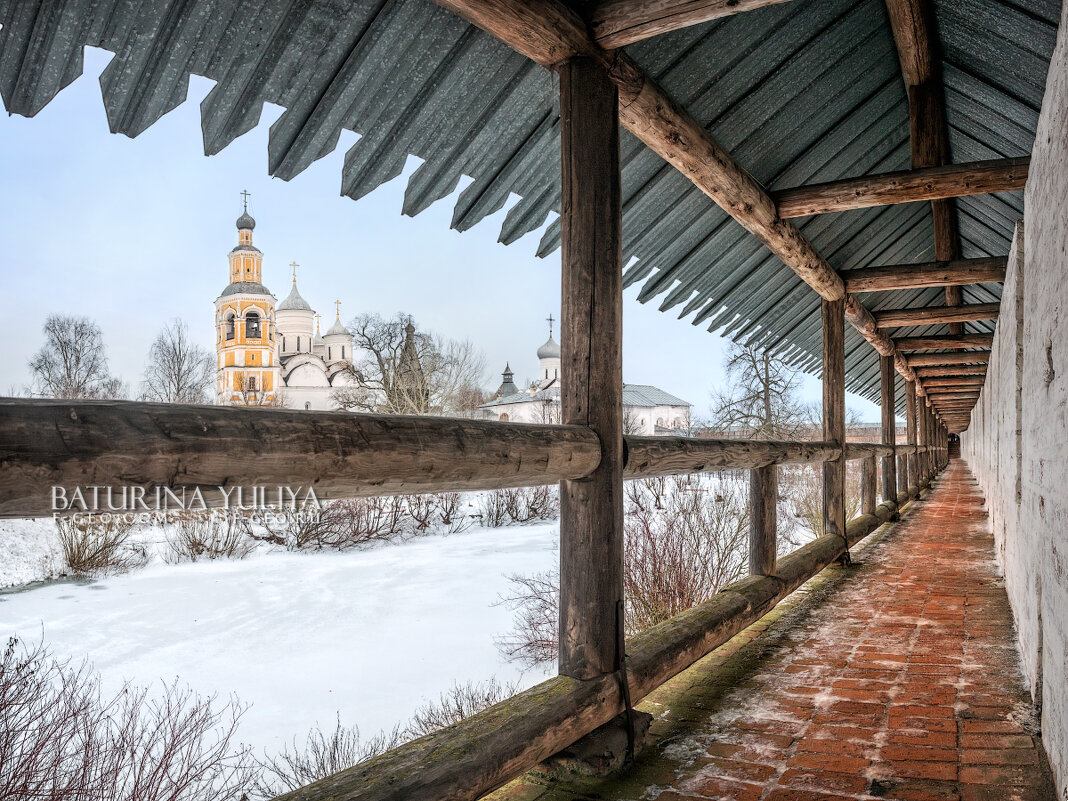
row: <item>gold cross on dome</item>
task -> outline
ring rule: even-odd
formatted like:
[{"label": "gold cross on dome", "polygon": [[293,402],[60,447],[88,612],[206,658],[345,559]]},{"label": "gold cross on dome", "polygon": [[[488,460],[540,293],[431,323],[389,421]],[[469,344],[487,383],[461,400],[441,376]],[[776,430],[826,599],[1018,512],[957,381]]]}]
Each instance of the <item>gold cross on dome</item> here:
[{"label": "gold cross on dome", "polygon": [[289,264],[292,268],[293,282],[294,286],[296,283],[296,268],[300,265],[294,261]]},{"label": "gold cross on dome", "polygon": [[341,301],[340,300],[336,300],[335,302],[337,319],[340,319],[340,305]]},{"label": "gold cross on dome", "polygon": [[247,212],[247,206],[248,198],[250,197],[250,193],[247,192],[247,190],[242,190],[241,194],[243,197],[243,201],[244,211]]},{"label": "gold cross on dome", "polygon": [[554,319],[550,312],[549,318],[548,316],[547,321],[549,324],[549,334],[550,340],[552,337]]}]

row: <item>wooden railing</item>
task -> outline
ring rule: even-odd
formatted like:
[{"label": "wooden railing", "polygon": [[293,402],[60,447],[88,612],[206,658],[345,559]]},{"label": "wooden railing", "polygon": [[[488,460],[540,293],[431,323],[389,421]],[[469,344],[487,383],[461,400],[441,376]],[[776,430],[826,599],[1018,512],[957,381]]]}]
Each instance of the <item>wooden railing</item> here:
[{"label": "wooden railing", "polygon": [[[598,468],[602,446],[593,431],[583,426],[533,425],[456,419],[114,402],[5,399],[0,400],[0,516],[51,515],[51,486],[117,485],[156,488],[198,487],[209,505],[221,505],[233,486],[312,486],[320,499],[388,494],[491,489],[582,479]],[[862,514],[847,524],[844,537],[829,533],[777,560],[776,517],[779,466],[840,461],[843,449],[835,443],[695,439],[676,437],[624,437],[624,476],[632,478],[745,469],[751,470],[750,576],[729,586],[707,602],[627,640],[626,682],[635,702],[764,615],[787,595],[896,513],[932,476],[946,449],[935,446],[845,443],[845,460],[862,460]],[[362,764],[288,794],[285,799],[477,799],[618,715],[624,708],[620,674],[607,673],[588,680],[559,675],[442,731],[398,747]],[[876,459],[888,466],[906,458],[905,474],[916,479],[892,498],[876,505]],[[907,470],[908,456],[926,465],[921,472]]]}]

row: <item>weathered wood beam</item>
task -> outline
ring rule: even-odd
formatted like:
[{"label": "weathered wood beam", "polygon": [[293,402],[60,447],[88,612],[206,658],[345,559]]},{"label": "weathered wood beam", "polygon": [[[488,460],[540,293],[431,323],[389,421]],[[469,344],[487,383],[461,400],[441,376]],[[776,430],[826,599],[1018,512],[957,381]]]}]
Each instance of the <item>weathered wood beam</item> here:
[{"label": "weathered wood beam", "polygon": [[1027,177],[1030,157],[1018,157],[884,173],[780,190],[772,193],[781,217],[790,218],[878,206],[1022,189]]},{"label": "weathered wood beam", "polygon": [[990,351],[959,351],[950,353],[918,353],[908,355],[907,360],[909,365],[913,367],[939,365],[982,365],[989,362]]},{"label": "weathered wood beam", "polygon": [[627,458],[624,475],[628,478],[674,475],[742,469],[754,469],[771,465],[796,464],[814,464],[841,457],[841,446],[835,443],[821,442],[783,442],[767,440],[747,440],[652,436],[648,437],[626,436]]},{"label": "weathered wood beam", "polygon": [[749,548],[749,574],[760,576],[775,576],[777,551],[778,467],[770,466],[750,471],[750,525]]},{"label": "weathered wood beam", "polygon": [[560,482],[560,535],[559,674],[579,679],[591,679],[618,670],[623,576],[622,258],[621,199],[617,89],[601,62],[582,55],[565,62],[559,69],[561,132],[562,347],[561,416],[564,423],[589,427],[600,438],[602,454],[598,467],[587,477]]},{"label": "weathered wood beam", "polygon": [[931,262],[905,265],[881,266],[851,270],[843,274],[846,288],[851,293],[868,292],[1004,281],[1007,261],[1006,257],[987,257],[983,258]]},{"label": "weathered wood beam", "polygon": [[895,345],[900,351],[936,350],[954,348],[991,348],[993,341],[993,334],[962,334],[958,335],[936,335],[894,338]]},{"label": "weathered wood beam", "polygon": [[[915,449],[917,442],[916,419],[917,415],[916,382],[908,381],[906,385],[906,442]],[[914,450],[908,457],[907,463],[908,489],[910,496],[914,498],[918,497],[919,476],[918,469],[919,454]]]},{"label": "weathered wood beam", "polygon": [[985,381],[985,376],[975,375],[970,376],[956,376],[930,377],[923,379],[924,386],[929,388],[938,387],[982,386]]},{"label": "weathered wood beam", "polygon": [[941,324],[953,322],[988,320],[997,319],[1000,303],[988,303],[986,304],[971,304],[954,307],[949,306],[879,310],[872,313],[880,327],[900,327]]},{"label": "weathered wood beam", "polygon": [[[674,167],[745,228],[825,300],[846,299],[845,318],[882,355],[894,354],[893,344],[858,300],[848,297],[841,277],[793,224],[780,218],[771,196],[700,124],[653,80],[622,50],[606,50],[591,38],[581,17],[558,0],[433,0],[545,67],[556,68],[567,59],[581,54],[597,59],[608,69],[619,90],[620,122],[650,149]],[[908,381],[915,378],[904,359],[895,359],[895,365]]]},{"label": "weathered wood beam", "polygon": [[883,497],[887,499],[897,499],[897,470],[895,450],[896,443],[895,388],[895,371],[890,357],[880,357],[880,393],[881,429],[882,443],[890,447],[890,453],[883,458],[882,467],[882,485]]},{"label": "weathered wood beam", "polygon": [[[846,433],[845,429],[844,300],[832,301],[823,300],[822,305],[822,420],[824,441],[840,443],[845,448]],[[824,534],[846,537],[845,503],[846,461],[843,454],[841,458],[823,463],[822,502]],[[887,361],[891,357],[880,357]]]},{"label": "weathered wood beam", "polygon": [[875,456],[862,460],[861,485],[861,511],[863,515],[874,514],[877,504],[877,462]]},{"label": "weathered wood beam", "polygon": [[921,379],[933,377],[972,376],[976,375],[981,376],[985,376],[988,366],[985,364],[976,364],[974,365],[964,364],[958,365],[947,365],[915,368],[916,375]]},{"label": "weathered wood beam", "polygon": [[124,486],[136,487],[200,490],[207,506],[223,506],[233,489],[255,486],[302,488],[301,499],[312,488],[319,499],[524,486],[587,477],[599,464],[602,450],[596,433],[579,426],[530,425],[459,419],[104,401],[71,401],[32,399],[1,399],[0,404],[0,517],[47,516],[52,513],[51,487]]},{"label": "weathered wood beam", "polygon": [[601,0],[587,17],[594,39],[604,48],[617,48],[658,35],[689,26],[787,1],[783,0]]}]

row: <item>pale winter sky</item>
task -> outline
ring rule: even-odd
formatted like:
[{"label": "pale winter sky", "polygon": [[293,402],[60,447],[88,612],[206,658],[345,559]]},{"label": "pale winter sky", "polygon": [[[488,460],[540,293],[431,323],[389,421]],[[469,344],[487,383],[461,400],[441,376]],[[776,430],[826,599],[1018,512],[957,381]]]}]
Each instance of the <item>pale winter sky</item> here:
[{"label": "pale winter sky", "polygon": [[[203,156],[198,105],[212,84],[193,76],[188,101],[135,139],[109,133],[97,78],[111,54],[88,49],[84,74],[34,118],[0,117],[0,177],[5,212],[0,217],[0,261],[4,290],[0,299],[0,340],[6,344],[0,366],[0,395],[22,390],[29,382],[28,360],[42,343],[41,325],[50,313],[87,315],[102,327],[112,370],[137,389],[150,343],[166,320],[183,317],[200,344],[214,348],[213,302],[227,282],[227,252],[237,243],[234,221],[241,211],[240,190],[251,192],[250,210],[257,221],[254,242],[264,253],[264,282],[280,301],[290,289],[290,262],[297,261],[299,290],[330,326],[336,298],[346,321],[359,312],[410,313],[421,327],[451,338],[472,340],[486,355],[485,388],[496,389],[505,362],[510,362],[518,380],[535,376],[535,350],[546,339],[546,316],[560,317],[559,251],[544,260],[534,256],[540,230],[507,247],[495,242],[507,208],[462,235],[449,229],[454,194],[413,219],[400,214],[405,181],[419,161],[411,158],[404,175],[356,202],[339,196],[341,159],[357,135],[343,134],[339,148],[288,183],[267,176],[267,131],[282,109],[266,106],[259,127],[211,158]],[[713,388],[724,380],[723,355],[728,341],[636,300],[637,286],[624,297],[624,381],[656,385],[694,404],[695,415],[706,415]],[[878,407],[854,395],[847,402],[867,421],[878,421]],[[819,381],[806,376],[801,383],[805,401],[819,401]]]}]

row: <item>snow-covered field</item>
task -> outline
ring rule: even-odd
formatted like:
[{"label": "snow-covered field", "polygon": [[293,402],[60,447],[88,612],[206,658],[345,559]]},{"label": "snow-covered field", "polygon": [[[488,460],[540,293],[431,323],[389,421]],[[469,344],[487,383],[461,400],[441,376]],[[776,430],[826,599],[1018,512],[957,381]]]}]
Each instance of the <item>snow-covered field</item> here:
[{"label": "snow-covered field", "polygon": [[[176,677],[200,693],[236,694],[250,707],[243,720],[239,739],[256,747],[274,749],[318,724],[331,729],[338,714],[344,724],[356,723],[366,737],[405,722],[416,707],[458,682],[496,677],[502,683],[518,681],[523,688],[543,679],[502,660],[493,639],[511,629],[511,610],[497,601],[508,589],[507,574],[547,570],[557,563],[558,524],[554,522],[492,529],[477,528],[449,536],[429,536],[367,550],[311,553],[263,552],[242,560],[167,565],[157,562],[128,574],[85,582],[64,581],[0,595],[0,636],[43,637],[57,656],[89,657],[110,691],[128,679],[145,685]],[[0,556],[21,554],[28,579],[41,552],[41,543],[13,543],[20,533],[43,538],[54,529],[51,521],[18,521],[19,531],[0,531]]]}]

